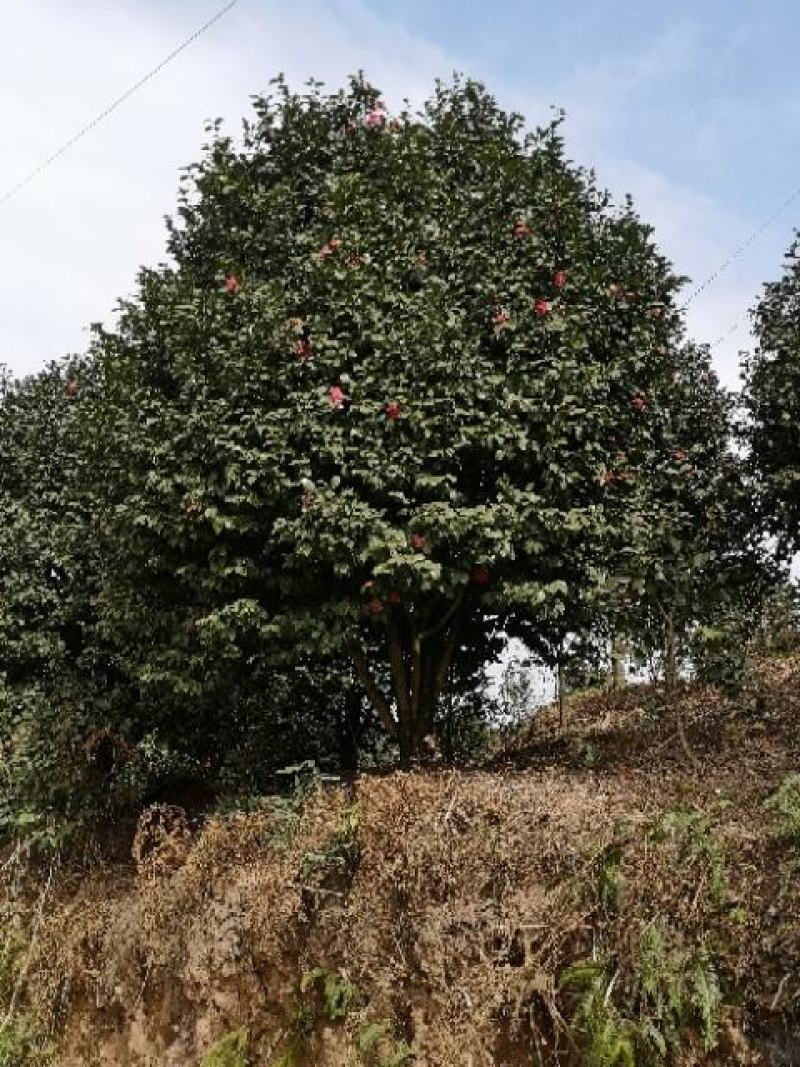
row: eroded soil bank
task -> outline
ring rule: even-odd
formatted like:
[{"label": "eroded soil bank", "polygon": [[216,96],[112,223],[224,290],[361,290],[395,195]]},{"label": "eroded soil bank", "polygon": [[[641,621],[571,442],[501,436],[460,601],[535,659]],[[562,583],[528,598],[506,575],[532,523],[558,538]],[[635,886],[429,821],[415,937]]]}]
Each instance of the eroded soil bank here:
[{"label": "eroded soil bank", "polygon": [[800,660],[765,663],[735,702],[708,688],[689,688],[679,696],[690,752],[678,742],[674,709],[647,688],[586,697],[571,707],[571,726],[562,738],[546,715],[483,769],[430,769],[360,779],[348,787],[314,788],[305,798],[207,818],[196,826],[178,809],[155,809],[144,816],[130,860],[23,876],[7,863],[4,908],[8,937],[18,946],[4,971],[5,1043],[18,1041],[19,1063],[43,1063],[43,1047],[59,1067],[194,1067],[424,1064],[433,1067],[590,1063],[799,1064],[800,1058],[800,816],[798,719]]}]

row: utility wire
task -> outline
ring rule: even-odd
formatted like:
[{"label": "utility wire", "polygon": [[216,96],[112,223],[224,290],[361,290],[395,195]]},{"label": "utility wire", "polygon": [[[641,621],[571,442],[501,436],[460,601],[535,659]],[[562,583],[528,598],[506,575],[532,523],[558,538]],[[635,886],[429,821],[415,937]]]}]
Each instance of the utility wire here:
[{"label": "utility wire", "polygon": [[724,271],[728,269],[738,257],[752,245],[784,212],[793,202],[800,198],[800,187],[798,187],[780,205],[759,227],[752,231],[710,275],[692,291],[681,307],[683,311],[692,304],[694,300],[712,285]]},{"label": "utility wire", "polygon": [[204,23],[156,65],[67,140],[55,151],[4,193],[0,197],[0,208],[20,192],[31,182],[79,141],[107,118],[119,107],[154,77],[204,33],[220,20],[240,1],[230,0],[227,4]]}]

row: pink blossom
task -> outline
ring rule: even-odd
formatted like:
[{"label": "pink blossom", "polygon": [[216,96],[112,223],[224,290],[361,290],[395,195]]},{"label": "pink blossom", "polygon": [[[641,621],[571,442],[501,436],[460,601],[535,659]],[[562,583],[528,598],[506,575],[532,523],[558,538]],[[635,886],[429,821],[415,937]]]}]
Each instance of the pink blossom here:
[{"label": "pink blossom", "polygon": [[329,399],[332,407],[339,409],[343,407],[346,400],[346,395],[339,385],[334,385],[329,388]]},{"label": "pink blossom", "polygon": [[337,238],[330,238],[323,246],[319,254],[321,259],[325,259],[334,253],[341,245],[341,240]]}]

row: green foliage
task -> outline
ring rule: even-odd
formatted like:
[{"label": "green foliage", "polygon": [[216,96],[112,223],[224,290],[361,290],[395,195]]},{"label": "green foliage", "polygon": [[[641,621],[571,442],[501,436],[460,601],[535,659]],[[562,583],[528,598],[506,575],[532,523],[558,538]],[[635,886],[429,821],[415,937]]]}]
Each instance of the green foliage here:
[{"label": "green foliage", "polygon": [[14,1007],[27,945],[23,932],[16,927],[8,927],[3,932],[3,937],[0,943],[0,1067],[44,1067],[52,1061],[52,1049],[40,1023],[30,1011]]},{"label": "green foliage", "polygon": [[767,529],[779,538],[780,545],[788,555],[800,545],[800,435],[800,331],[798,311],[800,296],[800,242],[796,238],[787,253],[781,278],[766,285],[753,314],[754,330],[759,345],[745,364],[745,387],[743,396],[747,418],[742,432],[750,450],[749,460],[758,495],[753,503],[760,503],[762,516]]},{"label": "green foliage", "polygon": [[696,808],[688,810],[675,810],[664,813],[650,831],[650,838],[655,843],[669,842],[675,849],[678,861],[683,864],[699,863],[706,868],[709,878],[709,885],[714,899],[719,902],[725,889],[725,863],[724,856],[714,837],[709,815],[701,809]]},{"label": "green foliage", "polygon": [[246,1030],[240,1029],[228,1033],[218,1040],[209,1050],[203,1058],[202,1067],[249,1067],[250,1062],[247,1057],[248,1041],[248,1034]]},{"label": "green foliage", "polygon": [[369,1023],[359,1032],[356,1047],[360,1061],[372,1067],[401,1067],[412,1062],[416,1058],[413,1049],[404,1042],[396,1042],[391,1035],[391,1027],[386,1020]]},{"label": "green foliage", "polygon": [[310,1039],[319,1020],[323,1019],[333,1023],[343,1023],[354,1012],[363,1007],[365,1000],[359,988],[340,972],[323,967],[317,967],[303,974],[297,984],[290,1022],[287,1046],[271,1067],[295,1067],[307,1048]]},{"label": "green foliage", "polygon": [[641,1037],[653,1055],[664,1057],[669,1048],[678,1047],[684,1033],[691,1027],[699,1031],[705,1051],[710,1051],[716,1044],[722,998],[716,973],[707,954],[701,949],[690,951],[670,945],[667,931],[663,923],[656,922],[647,926],[641,935],[635,971],[632,981],[633,995],[638,1005]]},{"label": "green foliage", "polygon": [[[559,989],[577,994],[571,1018],[574,1029],[583,1036],[586,1049],[586,1063],[595,1067],[630,1066],[644,1064],[663,1065],[670,1055],[679,1051],[689,1034],[699,1033],[706,1053],[716,1046],[722,1000],[717,976],[708,956],[702,949],[688,951],[670,945],[666,929],[660,922],[644,928],[628,979],[622,982],[618,970],[610,980],[607,962],[600,960],[580,961],[563,970],[559,980]],[[625,1008],[617,1006],[622,998]]]},{"label": "green foliage", "polygon": [[748,653],[747,636],[738,617],[719,618],[714,625],[699,625],[691,634],[691,657],[698,679],[718,686],[725,692],[734,695],[740,692],[751,665]]},{"label": "green foliage", "polygon": [[300,875],[301,880],[305,882],[311,877],[322,877],[331,876],[348,879],[352,876],[358,861],[359,853],[358,834],[359,818],[358,809],[355,805],[347,808],[343,814],[340,825],[318,853],[306,853],[303,859]]},{"label": "green foliage", "polygon": [[322,1010],[326,1018],[332,1022],[344,1019],[354,1010],[363,1004],[363,996],[360,990],[341,973],[323,968],[316,968],[302,975],[298,988],[301,998],[314,991],[320,994]]},{"label": "green foliage", "polygon": [[4,1025],[0,1025],[0,1067],[45,1067],[52,1062],[52,1055],[43,1040],[42,1033],[36,1022],[26,1015],[18,1014],[6,1020]]},{"label": "green foliage", "polygon": [[800,843],[800,774],[794,774],[786,777],[775,792],[766,803],[766,807],[775,813],[781,834],[791,841]]},{"label": "green foliage", "polygon": [[572,965],[563,971],[559,980],[559,989],[566,990],[573,988],[578,990],[578,999],[571,1018],[573,1026],[585,1039],[586,1067],[636,1067],[636,1029],[633,1023],[621,1016],[612,1002],[613,980],[609,983],[604,965],[595,961],[587,960]]},{"label": "green foliage", "polygon": [[[659,662],[668,687],[674,687],[682,663],[702,653],[702,637],[712,638],[721,618],[753,616],[753,605],[772,580],[763,558],[760,531],[751,507],[752,492],[744,462],[731,445],[734,397],[719,385],[708,350],[688,343],[674,351],[672,377],[664,386],[667,393],[659,405],[660,417],[658,432],[662,448],[650,457],[650,466],[638,483],[639,504],[630,519],[637,528],[630,553],[621,565],[631,573],[636,599],[621,595],[612,613],[616,629],[625,634],[639,657]],[[700,626],[696,647],[690,647],[690,636]],[[711,647],[707,658],[711,669]]]},{"label": "green foliage", "polygon": [[597,891],[600,902],[611,910],[617,910],[620,902],[623,882],[621,871],[622,849],[618,846],[614,846],[604,852],[599,861],[597,876]]}]

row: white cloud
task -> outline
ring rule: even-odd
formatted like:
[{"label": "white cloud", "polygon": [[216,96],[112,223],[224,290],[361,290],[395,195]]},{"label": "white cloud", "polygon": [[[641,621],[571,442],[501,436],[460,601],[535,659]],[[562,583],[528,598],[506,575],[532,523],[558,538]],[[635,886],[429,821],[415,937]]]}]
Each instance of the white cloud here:
[{"label": "white cloud", "polygon": [[[365,12],[358,3],[284,2],[257,5],[241,4],[96,129],[0,209],[0,358],[18,374],[34,370],[48,360],[85,347],[87,323],[108,319],[117,298],[131,290],[138,265],[163,259],[163,216],[173,210],[180,168],[199,156],[205,119],[221,115],[236,132],[253,93],[265,89],[270,78],[282,70],[296,86],[313,76],[337,85],[359,67],[383,87],[391,100],[424,98],[434,77],[455,66],[440,50]],[[131,0],[110,5],[99,0],[67,5],[60,0],[33,0],[23,5],[2,5],[0,20],[0,195],[190,33],[214,7],[149,5]]]}]

